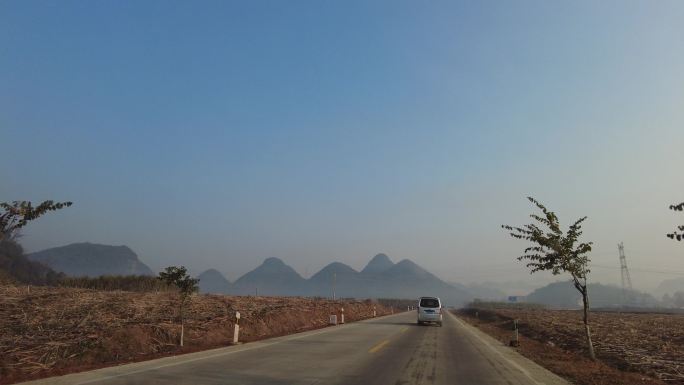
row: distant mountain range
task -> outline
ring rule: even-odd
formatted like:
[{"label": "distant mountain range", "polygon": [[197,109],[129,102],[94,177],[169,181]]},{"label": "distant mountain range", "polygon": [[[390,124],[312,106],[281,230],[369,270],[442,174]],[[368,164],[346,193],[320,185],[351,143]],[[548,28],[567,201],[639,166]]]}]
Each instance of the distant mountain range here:
[{"label": "distant mountain range", "polygon": [[[643,307],[650,307],[658,305],[658,301],[650,294],[641,292],[634,290],[626,290],[623,297],[623,292],[621,288],[613,285],[605,285],[598,283],[588,284],[589,301],[590,307],[595,308],[628,306]],[[572,309],[581,307],[581,296],[570,281],[550,283],[549,284],[530,293],[526,298],[526,302],[543,304],[553,308],[563,308]]]},{"label": "distant mountain range", "polygon": [[[237,295],[308,296],[331,297],[334,289],[337,298],[415,298],[425,295],[441,297],[446,304],[459,305],[473,299],[473,294],[463,285],[445,282],[407,258],[395,264],[386,254],[377,254],[360,272],[341,262],[332,262],[308,279],[303,278],[291,267],[278,258],[268,258],[259,266],[231,283],[218,271],[212,268],[198,275],[200,292]],[[151,269],[141,261],[133,251],[126,246],[113,246],[89,243],[76,243],[65,246],[48,249],[27,255],[29,259],[69,276],[132,275],[154,275]]]},{"label": "distant mountain range", "polygon": [[[336,296],[340,298],[416,298],[423,295],[440,296],[447,305],[459,305],[476,298],[484,300],[505,300],[507,291],[524,292],[532,286],[525,282],[488,282],[466,286],[452,282],[445,282],[407,258],[395,264],[386,254],[377,254],[360,272],[341,262],[332,262],[308,279],[304,279],[292,268],[277,258],[267,258],[261,265],[231,283],[218,270],[210,269],[199,275],[201,292],[239,295],[312,296],[331,297],[334,288]],[[11,279],[38,284],[48,284],[58,279],[62,273],[68,276],[133,275],[156,275],[128,246],[116,246],[88,243],[76,243],[24,255],[19,245],[15,251],[7,242],[0,250],[0,281]],[[527,296],[527,301],[542,303],[552,307],[571,308],[579,306],[579,295],[569,282],[556,282],[535,290]],[[591,284],[589,288],[591,307],[608,307],[620,305],[623,301],[621,288],[609,285]],[[664,280],[655,292],[659,300],[664,294],[671,296],[676,292],[684,292],[684,278]],[[631,306],[653,306],[659,301],[649,294],[637,291],[628,291],[626,303]]]},{"label": "distant mountain range", "polygon": [[49,249],[26,255],[30,260],[42,263],[56,271],[64,273],[69,276],[84,276],[117,275],[155,275],[149,267],[139,260],[137,255],[127,246],[115,246],[87,243],[75,243],[68,245]]},{"label": "distant mountain range", "polygon": [[231,284],[223,275],[212,269],[199,275],[201,292],[240,295],[256,295],[314,296],[331,297],[334,289],[337,298],[417,298],[424,295],[440,296],[446,304],[458,305],[473,299],[472,294],[462,285],[445,282],[408,259],[403,260],[394,264],[386,254],[378,254],[370,260],[366,267],[359,272],[347,265],[339,262],[332,262],[308,279],[304,279],[292,268],[277,258],[268,258],[260,266],[244,275]]},{"label": "distant mountain range", "polygon": [[[306,280],[291,267],[278,258],[266,258],[261,265],[231,283],[218,270],[210,269],[199,275],[200,292],[236,295],[311,296],[331,297],[334,289],[337,298],[416,298],[424,295],[439,296],[448,305],[461,305],[475,298],[490,300],[506,299],[505,293],[492,285],[486,284],[465,286],[455,282],[445,282],[410,260],[404,259],[395,264],[386,254],[376,254],[360,272],[341,262],[332,262]],[[27,255],[28,259],[70,276],[131,275],[155,275],[128,246],[115,246],[87,243],[76,243],[45,250]],[[568,282],[557,282],[538,289],[529,294],[526,301],[542,303],[552,307],[571,308],[578,306],[579,295]],[[617,287],[594,284],[589,286],[592,307],[616,306],[622,303],[622,291]],[[637,291],[628,293],[628,301],[634,305],[652,305],[657,302],[652,296]],[[672,291],[681,287],[681,279],[663,282],[660,291]]]},{"label": "distant mountain range", "polygon": [[656,288],[654,293],[658,298],[662,298],[665,295],[672,295],[678,292],[684,292],[684,277],[674,278],[665,280],[661,282],[659,286]]}]

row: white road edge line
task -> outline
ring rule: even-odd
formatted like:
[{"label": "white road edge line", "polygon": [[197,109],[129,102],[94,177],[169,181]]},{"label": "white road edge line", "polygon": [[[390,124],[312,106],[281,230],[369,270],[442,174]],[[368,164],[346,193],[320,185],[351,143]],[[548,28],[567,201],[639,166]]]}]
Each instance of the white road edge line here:
[{"label": "white road edge line", "polygon": [[509,364],[517,369],[521,372],[537,385],[547,385],[543,382],[538,382],[527,370],[512,360],[505,356],[497,349],[488,342],[481,337],[469,328],[472,327],[463,323],[463,322],[450,312],[446,312],[458,323],[471,335],[478,339],[482,344],[486,346]]}]

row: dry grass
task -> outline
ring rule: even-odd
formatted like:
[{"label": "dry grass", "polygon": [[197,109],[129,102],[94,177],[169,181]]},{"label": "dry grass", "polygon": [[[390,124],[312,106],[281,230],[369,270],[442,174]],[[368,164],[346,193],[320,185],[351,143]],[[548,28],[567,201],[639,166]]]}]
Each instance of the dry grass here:
[{"label": "dry grass", "polygon": [[[643,375],[671,384],[684,384],[684,315],[674,314],[594,312],[590,314],[590,323],[597,356],[601,363],[616,371],[604,382],[598,382],[599,375],[590,376],[585,383],[600,384],[613,384],[618,372],[635,374],[643,382]],[[510,339],[512,320],[518,319],[520,333],[529,340],[540,342],[548,353],[555,348],[574,355],[580,361],[586,356],[585,340],[580,311],[489,309],[479,309],[478,318],[474,317],[475,309],[461,311],[459,315],[489,332]]]},{"label": "dry grass", "polygon": [[[367,301],[334,301],[319,299],[276,297],[234,297],[215,295],[199,295],[191,297],[186,314],[185,348],[178,347],[180,328],[176,293],[146,293],[63,288],[31,287],[29,294],[26,286],[0,286],[0,360],[0,384],[141,360],[167,355],[227,345],[232,342],[235,310],[241,312],[241,341],[251,341],[326,326],[330,312],[344,306],[346,319],[350,321],[371,317],[374,304]],[[378,315],[388,312],[384,307],[377,305]]]}]

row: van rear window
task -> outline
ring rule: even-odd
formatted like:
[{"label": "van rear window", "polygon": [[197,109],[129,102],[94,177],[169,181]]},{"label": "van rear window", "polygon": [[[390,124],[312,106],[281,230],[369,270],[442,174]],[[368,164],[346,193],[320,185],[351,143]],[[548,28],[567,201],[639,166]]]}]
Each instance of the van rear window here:
[{"label": "van rear window", "polygon": [[437,299],[431,298],[422,298],[420,302],[420,307],[436,308],[439,307],[439,303]]}]

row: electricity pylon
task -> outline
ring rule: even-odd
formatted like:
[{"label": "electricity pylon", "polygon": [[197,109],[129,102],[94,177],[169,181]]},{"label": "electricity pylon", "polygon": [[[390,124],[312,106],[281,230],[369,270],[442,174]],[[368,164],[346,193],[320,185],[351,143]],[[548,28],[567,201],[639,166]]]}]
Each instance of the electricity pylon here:
[{"label": "electricity pylon", "polygon": [[627,290],[631,294],[633,289],[631,280],[626,261],[624,250],[624,246],[622,242],[618,244],[619,257],[621,269],[621,277],[622,289],[623,305],[625,304],[627,297]]}]

